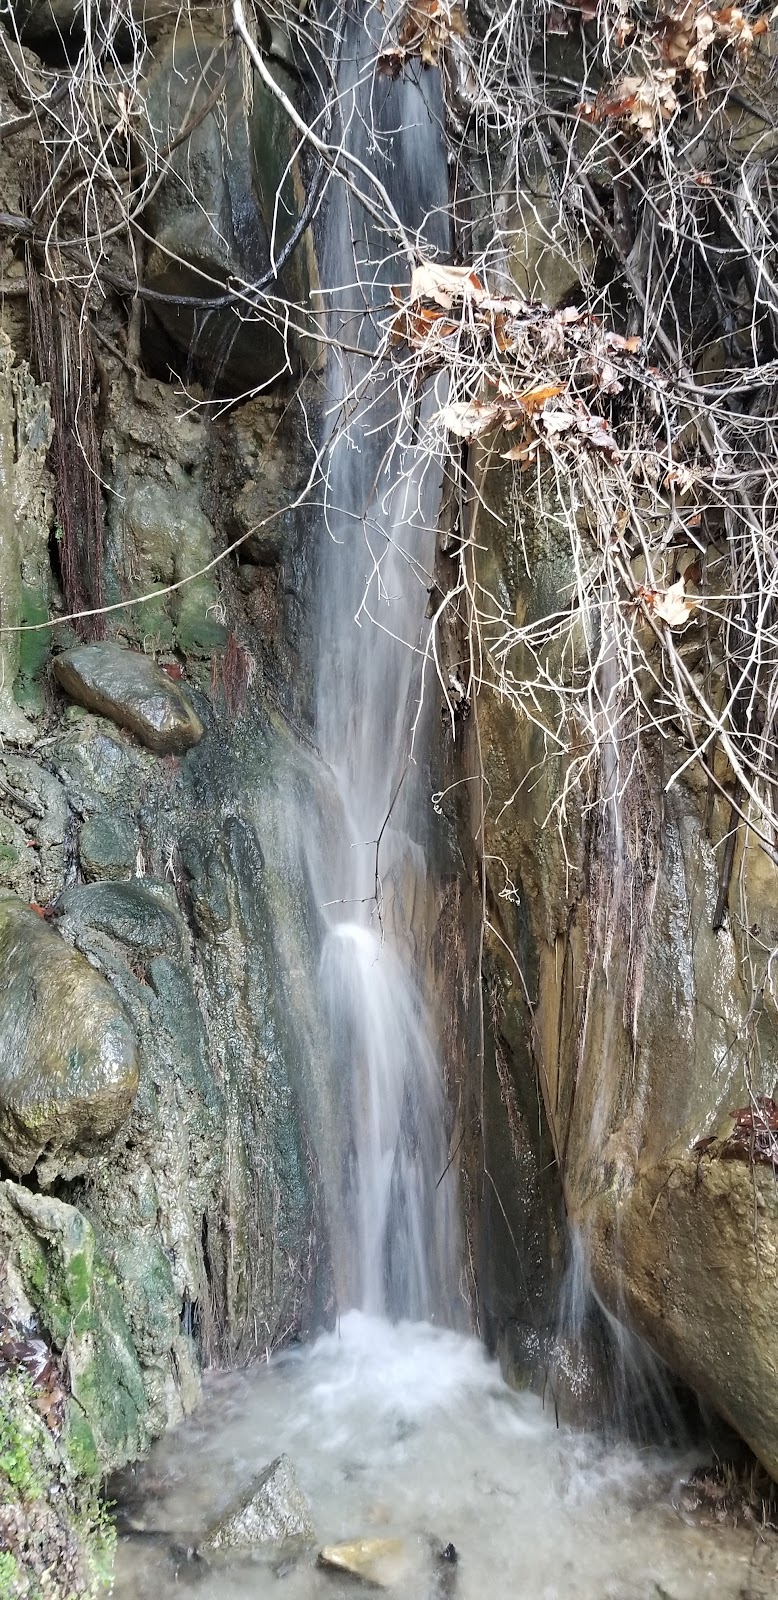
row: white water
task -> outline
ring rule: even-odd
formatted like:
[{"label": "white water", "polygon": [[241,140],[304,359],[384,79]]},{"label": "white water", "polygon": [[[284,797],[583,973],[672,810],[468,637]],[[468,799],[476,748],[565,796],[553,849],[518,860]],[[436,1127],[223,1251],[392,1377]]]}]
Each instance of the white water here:
[{"label": "white water", "polygon": [[[137,1532],[120,1540],[116,1600],[171,1600],[191,1595],[203,1600],[335,1600],[359,1594],[359,1587],[315,1566],[315,1549],[287,1569],[274,1567],[279,1555],[221,1558],[212,1569],[183,1553],[274,1454],[289,1452],[310,1501],[319,1542],[399,1536],[406,1550],[393,1592],[404,1600],[427,1600],[446,1592],[460,1600],[726,1600],[768,1600],[778,1580],[775,1552],[749,1534],[692,1527],[675,1507],[684,1458],[626,1446],[607,1448],[595,1438],[557,1427],[538,1399],[510,1391],[476,1340],[426,1325],[388,1322],[353,1311],[310,1348],[274,1358],[266,1369],[211,1379],[209,1396],[195,1418],[159,1444],[137,1478],[138,1501],[125,1500],[126,1516]],[[442,1566],[432,1558],[429,1538],[458,1548],[457,1567]]]},{"label": "white water", "polygon": [[[335,778],[341,819],[339,831],[318,838],[308,817],[300,818],[314,892],[325,917],[320,983],[322,1015],[329,1031],[331,1060],[347,1082],[331,1086],[339,1148],[321,1161],[330,1219],[338,1307],[449,1322],[463,1319],[457,1300],[458,1255],[456,1175],[449,1167],[446,1102],[414,949],[419,928],[411,928],[405,906],[421,901],[414,888],[425,881],[429,785],[424,783],[426,720],[412,737],[421,699],[425,609],[434,558],[439,476],[413,447],[413,419],[397,417],[397,395],[379,379],[363,384],[370,362],[347,351],[330,359],[326,387],[331,437],[316,583],[314,680],[316,743]],[[357,19],[347,32],[340,86],[350,149],[379,172],[410,232],[433,240],[446,199],[446,168],[439,127],[424,93],[411,80],[371,82],[372,44]],[[388,315],[389,284],[408,277],[407,259],[392,260],[394,247],[340,185],[330,196],[323,273],[328,292],[330,332],[346,346],[371,351],[378,337],[375,319]],[[365,384],[358,405],[350,399],[358,385]]]}]

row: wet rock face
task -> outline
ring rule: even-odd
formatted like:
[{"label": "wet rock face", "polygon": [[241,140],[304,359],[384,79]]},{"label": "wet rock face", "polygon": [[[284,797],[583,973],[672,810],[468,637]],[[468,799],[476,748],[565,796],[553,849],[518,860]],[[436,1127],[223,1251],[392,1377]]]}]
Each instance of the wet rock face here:
[{"label": "wet rock face", "polygon": [[81,645],[54,659],[54,672],[61,687],[80,704],[111,719],[119,726],[129,729],[150,749],[159,755],[181,755],[200,741],[204,729],[184,692],[146,656],[111,643]]},{"label": "wet rock face", "polygon": [[268,1465],[253,1482],[237,1507],[230,1511],[208,1532],[202,1546],[206,1550],[237,1548],[262,1544],[280,1544],[289,1541],[314,1542],[315,1534],[308,1502],[298,1484],[293,1464],[288,1456],[281,1455]]},{"label": "wet rock face", "polygon": [[13,897],[0,899],[0,972],[3,976],[0,1003],[0,1157],[15,1174],[29,1174],[44,1151],[50,1158],[78,1156],[93,1151],[123,1126],[139,1085],[135,1035],[122,1005],[104,978],[33,912]]},{"label": "wet rock face", "polygon": [[[276,261],[298,217],[298,205],[293,176],[285,170],[293,154],[288,118],[274,97],[257,79],[248,110],[241,72],[236,69],[222,34],[207,31],[207,20],[195,36],[181,29],[159,46],[145,99],[153,137],[163,149],[175,140],[181,127],[202,111],[223,74],[225,115],[205,114],[183,149],[170,157],[171,176],[159,186],[148,209],[154,241],[146,267],[146,283],[164,295],[185,297],[190,304],[156,301],[155,314],[171,341],[195,366],[226,387],[246,388],[277,383],[300,359],[299,339],[283,327],[283,318],[251,317],[251,302],[207,306],[229,281],[250,285],[267,277]],[[305,243],[296,250],[288,265],[265,285],[269,294],[306,305],[310,280]],[[285,92],[295,98],[295,79],[275,65]],[[275,196],[280,188],[282,202],[276,215]],[[202,299],[202,312],[192,302]]]},{"label": "wet rock face", "polygon": [[711,1159],[704,1155],[662,1161],[648,1169],[621,1198],[610,1192],[596,1197],[585,1211],[595,1283],[610,1304],[622,1300],[632,1325],[650,1341],[659,1354],[741,1434],[774,1478],[778,1479],[778,1334],[778,1190],[772,1168],[736,1160]]},{"label": "wet rock face", "polygon": [[66,1349],[69,1393],[65,1420],[66,1450],[72,1466],[79,1472],[94,1477],[137,1456],[151,1443],[150,1412],[142,1374],[115,1278],[97,1247],[92,1227],[77,1209],[49,1195],[34,1193],[8,1180],[0,1185],[0,1243],[6,1270],[0,1305],[10,1298],[16,1316],[32,1315],[58,1351]]},{"label": "wet rock face", "polygon": [[[685,758],[684,746],[646,737],[616,804],[594,806],[587,816],[569,795],[558,827],[565,764],[549,757],[538,730],[495,696],[485,696],[479,709],[480,752],[491,792],[483,832],[491,927],[485,939],[487,1045],[483,1136],[488,1168],[512,1232],[490,1217],[488,1188],[482,1207],[481,1285],[488,1333],[504,1352],[532,1322],[533,1280],[560,1281],[564,1270],[564,1223],[557,1242],[542,1235],[560,1187],[599,1298],[740,1432],[772,1473],[778,1473],[778,1413],[773,1403],[778,1354],[776,1279],[778,1227],[772,1170],[693,1151],[727,1116],[774,1092],[778,1025],[763,962],[778,943],[778,872],[756,845],[737,839],[727,915],[722,916],[724,842],[731,827],[728,805],[709,801],[707,780],[691,767],[671,786],[666,780]],[[481,527],[480,582],[527,625],[548,615],[573,579],[570,551],[556,524],[524,493],[520,528],[508,499],[506,479]],[[542,1107],[549,1155],[534,1150],[528,1088]],[[625,729],[619,755],[625,775],[635,752]],[[579,1298],[590,1292],[585,1267],[579,1284],[571,1266],[568,1282]],[[555,1396],[568,1380],[551,1368]],[[534,1209],[538,1244],[525,1226]],[[545,1171],[546,1202],[535,1174]],[[545,1328],[555,1327],[552,1302]]]}]

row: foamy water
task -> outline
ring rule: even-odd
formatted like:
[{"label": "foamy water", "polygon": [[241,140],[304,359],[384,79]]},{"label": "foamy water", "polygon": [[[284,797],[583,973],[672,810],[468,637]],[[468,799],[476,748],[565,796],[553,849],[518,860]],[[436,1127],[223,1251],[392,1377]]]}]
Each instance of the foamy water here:
[{"label": "foamy water", "polygon": [[[348,1539],[398,1537],[406,1543],[406,1560],[393,1592],[407,1600],[446,1594],[461,1600],[715,1600],[765,1600],[778,1592],[776,1553],[750,1533],[692,1527],[677,1510],[677,1488],[692,1460],[623,1445],[618,1449],[556,1425],[537,1398],[511,1392],[477,1340],[421,1324],[397,1325],[350,1311],[336,1332],[251,1372],[212,1378],[199,1414],[158,1444],[124,1499],[124,1521],[137,1531],[119,1539],[116,1593],[120,1600],[164,1600],[191,1595],[203,1600],[334,1600],[359,1593],[354,1582],[316,1568],[316,1548],[289,1566],[273,1556],[220,1555],[211,1567],[184,1554],[272,1457],[287,1451],[309,1500],[319,1544]],[[445,1569],[432,1555],[432,1542],[455,1544],[459,1562]]]}]

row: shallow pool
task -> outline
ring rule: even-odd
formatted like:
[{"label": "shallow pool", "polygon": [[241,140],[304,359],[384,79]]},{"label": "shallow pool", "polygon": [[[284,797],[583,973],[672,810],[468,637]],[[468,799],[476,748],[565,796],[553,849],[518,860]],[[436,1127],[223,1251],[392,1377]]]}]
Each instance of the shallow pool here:
[{"label": "shallow pool", "polygon": [[[205,1562],[190,1555],[207,1528],[273,1456],[289,1453],[310,1503],[320,1545],[350,1539],[400,1537],[404,1546],[394,1592],[408,1600],[444,1595],[463,1600],[739,1600],[773,1600],[778,1593],[777,1546],[750,1531],[696,1526],[680,1511],[679,1486],[692,1461],[687,1457],[625,1444],[617,1447],[557,1425],[535,1396],[511,1392],[477,1340],[424,1325],[390,1323],[350,1311],[336,1331],[247,1373],[210,1376],[198,1414],[158,1443],[147,1463],[121,1480],[116,1594],[120,1600],[178,1600],[190,1594],[201,1600],[336,1600],[359,1593],[359,1584],[316,1567],[316,1549],[296,1561],[222,1553]],[[434,1550],[453,1542],[458,1562],[441,1564]]]}]

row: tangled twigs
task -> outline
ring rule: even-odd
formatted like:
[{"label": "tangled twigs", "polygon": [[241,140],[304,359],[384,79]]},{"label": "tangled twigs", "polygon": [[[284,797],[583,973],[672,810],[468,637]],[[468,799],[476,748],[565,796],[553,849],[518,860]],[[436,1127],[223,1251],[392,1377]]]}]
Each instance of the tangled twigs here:
[{"label": "tangled twigs", "polygon": [[[631,3],[533,10],[501,0],[493,10],[471,7],[467,42],[471,96],[467,138],[451,140],[457,193],[479,188],[492,219],[492,236],[467,269],[422,262],[387,329],[386,352],[408,392],[434,377],[441,400],[427,439],[454,479],[461,468],[456,439],[478,439],[488,478],[515,463],[512,506],[526,564],[531,570],[535,528],[552,527],[568,541],[571,581],[553,610],[520,625],[501,595],[474,582],[470,598],[481,642],[482,680],[537,726],[564,773],[557,809],[562,817],[573,789],[591,804],[621,795],[642,739],[663,741],[670,784],[695,760],[753,839],[778,861],[776,670],[778,663],[778,489],[774,429],[778,339],[778,233],[774,200],[776,82],[773,52],[765,49],[774,14],[689,3],[662,10]],[[539,250],[565,259],[569,301],[555,309],[515,296],[505,265]],[[555,52],[554,32],[581,37],[579,85],[570,76],[571,54]],[[496,194],[489,164],[507,141],[509,152]]]},{"label": "tangled twigs", "polygon": [[[387,10],[366,2],[359,19],[374,58],[343,64],[368,87],[367,111],[336,65],[347,12],[267,10],[273,26],[291,29],[311,84],[297,103],[271,68],[272,27],[243,0],[233,0],[180,128],[157,145],[146,110],[148,52],[130,0],[117,0],[74,52],[67,79],[35,76],[23,51],[8,44],[6,68],[20,88],[8,136],[28,137],[32,107],[48,176],[30,217],[4,214],[0,231],[32,246],[42,276],[75,284],[82,304],[107,292],[153,297],[128,267],[151,199],[204,114],[215,115],[237,66],[271,95],[316,169],[296,225],[270,270],[275,277],[334,183],[347,191],[356,283],[366,282],[359,241],[368,239],[375,282],[399,281],[384,315],[360,304],[350,326],[360,328],[337,433],[396,416],[382,471],[405,479],[412,500],[426,471],[443,472],[455,503],[508,501],[521,563],[531,571],[539,527],[567,543],[570,581],[543,614],[518,619],[512,600],[485,583],[477,558],[459,560],[449,596],[435,600],[430,645],[454,719],[459,703],[434,637],[447,604],[470,617],[471,665],[460,703],[486,683],[538,728],[564,774],[557,808],[562,816],[573,789],[593,804],[621,793],[642,739],[662,740],[670,784],[694,761],[759,845],[775,857],[778,822],[778,438],[778,273],[776,75],[772,13],[758,2],[738,9],[685,0],[526,5],[519,0],[408,0]],[[444,265],[385,180],[392,146],[375,108],[409,76],[439,81],[447,117],[457,259]],[[283,330],[310,330],[310,306],[282,304],[268,275],[257,282],[203,280],[203,297],[172,297],[211,310],[228,303]],[[516,264],[540,284],[547,259],[564,266],[559,293],[517,292]],[[467,445],[476,442],[484,481],[470,482]],[[313,478],[328,473],[324,448]]]}]

